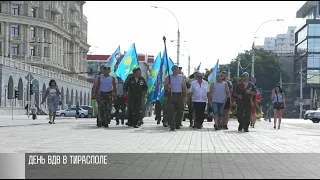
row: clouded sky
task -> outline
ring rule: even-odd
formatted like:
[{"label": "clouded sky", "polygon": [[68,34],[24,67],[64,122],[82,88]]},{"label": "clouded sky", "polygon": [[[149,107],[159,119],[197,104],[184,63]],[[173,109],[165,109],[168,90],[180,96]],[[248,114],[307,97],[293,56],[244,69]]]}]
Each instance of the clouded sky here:
[{"label": "clouded sky", "polygon": [[88,19],[88,41],[91,46],[90,52],[94,54],[112,54],[120,44],[122,52],[127,50],[134,41],[138,52],[157,56],[156,55],[165,48],[161,37],[166,36],[168,41],[167,45],[169,57],[176,63],[177,55],[176,42],[168,42],[171,40],[177,40],[177,23],[173,15],[164,9],[157,9],[149,7],[156,6],[168,8],[175,14],[179,22],[181,38],[180,57],[180,64],[187,70],[187,58],[189,53],[191,57],[191,69],[202,62],[201,72],[205,68],[209,68],[213,67],[217,59],[220,59],[220,64],[226,64],[240,52],[250,49],[253,41],[254,34],[258,27],[267,20],[278,19],[283,19],[283,22],[271,22],[262,26],[257,33],[256,45],[263,45],[264,37],[272,37],[282,33],[286,33],[288,26],[300,25],[301,20],[295,18],[296,12],[306,1],[264,1],[248,2],[244,1],[234,2],[211,1],[206,2],[196,1],[143,1],[128,2],[122,1],[87,1],[84,7],[84,13]]}]

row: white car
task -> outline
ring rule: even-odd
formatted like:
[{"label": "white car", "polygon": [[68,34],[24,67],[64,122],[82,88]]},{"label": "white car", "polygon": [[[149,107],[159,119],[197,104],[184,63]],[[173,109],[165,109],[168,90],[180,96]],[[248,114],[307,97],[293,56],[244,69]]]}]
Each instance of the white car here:
[{"label": "white car", "polygon": [[[75,107],[73,108],[67,109],[69,108],[62,110],[58,110],[56,113],[57,116],[66,117],[75,117],[76,115],[76,109]],[[81,108],[79,108],[79,116],[80,118],[84,118],[88,116],[88,110],[85,110]]]},{"label": "white car", "polygon": [[308,114],[308,118],[314,123],[319,123],[320,121],[320,111],[315,111],[317,112],[312,112]]},{"label": "white car", "polygon": [[304,115],[304,119],[306,120],[311,119],[309,116],[311,113],[320,112],[320,108],[317,109],[319,110],[307,110]]}]

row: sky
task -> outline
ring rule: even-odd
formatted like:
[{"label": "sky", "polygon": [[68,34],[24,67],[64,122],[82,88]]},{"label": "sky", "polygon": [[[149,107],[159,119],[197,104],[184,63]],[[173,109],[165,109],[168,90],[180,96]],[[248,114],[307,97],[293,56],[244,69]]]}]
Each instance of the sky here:
[{"label": "sky", "polygon": [[267,23],[261,27],[257,33],[255,41],[255,45],[263,45],[264,37],[275,37],[277,34],[286,33],[288,26],[299,26],[302,19],[295,19],[296,11],[307,1],[241,1],[237,2],[227,1],[132,1],[87,1],[84,7],[84,13],[88,20],[88,42],[91,46],[90,53],[95,54],[112,54],[120,44],[122,52],[128,50],[132,43],[135,43],[137,52],[157,56],[158,53],[164,50],[163,36],[167,37],[167,48],[169,57],[176,63],[177,57],[177,34],[178,26],[175,17],[167,10],[160,8],[153,8],[149,6],[165,7],[174,13],[178,20],[179,24],[181,44],[179,65],[185,70],[188,68],[188,54],[191,58],[191,72],[201,63],[201,70],[213,68],[218,58],[221,64],[227,64],[240,53],[250,49],[252,45],[254,34],[260,25],[266,21],[277,19],[283,19],[284,21]]}]

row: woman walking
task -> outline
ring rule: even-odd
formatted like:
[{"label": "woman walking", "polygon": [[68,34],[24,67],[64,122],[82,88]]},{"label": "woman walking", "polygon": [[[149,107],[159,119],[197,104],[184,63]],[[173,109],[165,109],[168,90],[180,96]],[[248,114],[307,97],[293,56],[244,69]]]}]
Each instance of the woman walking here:
[{"label": "woman walking", "polygon": [[279,130],[280,128],[280,127],[282,116],[282,110],[284,109],[285,105],[285,98],[282,90],[280,86],[278,84],[273,91],[272,94],[271,98],[273,103],[274,115],[274,129],[276,129],[277,119],[279,119],[278,128]]},{"label": "woman walking", "polygon": [[56,111],[57,111],[60,99],[60,92],[57,85],[55,80],[51,79],[49,83],[49,87],[47,89],[44,98],[43,96],[42,104],[44,103],[47,98],[47,104],[49,112],[49,124],[55,124],[54,122],[56,115]]}]

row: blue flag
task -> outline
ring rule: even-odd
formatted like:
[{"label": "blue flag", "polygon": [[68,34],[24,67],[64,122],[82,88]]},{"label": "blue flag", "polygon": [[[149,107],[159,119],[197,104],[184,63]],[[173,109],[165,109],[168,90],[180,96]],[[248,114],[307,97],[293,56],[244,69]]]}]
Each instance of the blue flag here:
[{"label": "blue flag", "polygon": [[156,91],[156,85],[157,79],[159,72],[162,60],[161,57],[161,51],[156,58],[153,65],[150,78],[148,80],[148,89],[147,93],[148,93],[147,105],[149,105],[150,102],[154,102],[153,99],[154,92]]},{"label": "blue flag", "polygon": [[212,72],[208,77],[209,87],[212,86],[210,85],[216,81],[217,74],[219,69],[219,59],[218,59],[215,66],[214,67]]},{"label": "blue flag", "polygon": [[194,71],[195,72],[199,72],[200,71],[201,61],[199,65]]},{"label": "blue flag", "polygon": [[121,55],[120,46],[118,46],[118,47],[114,53],[109,57],[108,61],[107,66],[111,67],[111,71],[110,74],[113,75],[114,73],[115,65],[117,62],[117,57],[116,59],[117,55],[119,59]]},{"label": "blue flag", "polygon": [[132,73],[132,71],[134,68],[139,66],[137,53],[136,52],[135,44],[133,43],[132,45],[126,53],[125,55],[118,66],[116,73],[116,76],[120,77],[123,81],[125,81],[128,75]]}]

